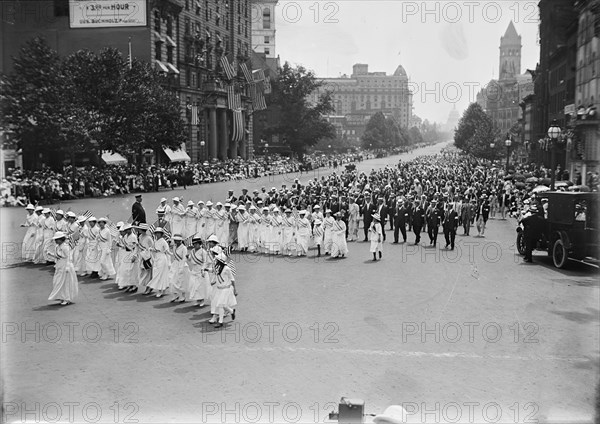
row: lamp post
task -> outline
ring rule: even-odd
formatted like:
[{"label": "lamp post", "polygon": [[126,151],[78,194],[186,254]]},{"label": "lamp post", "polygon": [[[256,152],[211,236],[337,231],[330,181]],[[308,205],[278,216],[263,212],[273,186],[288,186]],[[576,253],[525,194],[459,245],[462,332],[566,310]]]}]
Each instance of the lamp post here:
[{"label": "lamp post", "polygon": [[331,153],[331,146],[329,143],[328,148],[328,149]]},{"label": "lamp post", "polygon": [[507,150],[506,165],[506,173],[508,174],[509,167],[510,149],[512,142],[512,141],[508,135],[507,138],[505,141],[505,145]]},{"label": "lamp post", "polygon": [[555,163],[556,159],[555,157],[556,143],[562,132],[561,128],[558,125],[556,120],[554,120],[549,128],[547,133],[550,139],[551,157],[551,185],[550,189],[553,191],[555,188],[555,167],[556,167]]},{"label": "lamp post", "polygon": [[491,163],[492,161],[492,165],[493,167],[495,156],[495,152],[494,147],[495,149],[495,143],[493,142],[491,142],[489,146],[490,146],[490,149],[492,149],[492,158]]},{"label": "lamp post", "polygon": [[264,146],[265,148],[265,156],[268,156],[268,150],[269,144],[267,143],[266,142]]},{"label": "lamp post", "polygon": [[205,160],[205,146],[206,144],[204,140],[202,140],[201,142],[200,140],[201,151],[202,159],[201,159],[203,163]]}]

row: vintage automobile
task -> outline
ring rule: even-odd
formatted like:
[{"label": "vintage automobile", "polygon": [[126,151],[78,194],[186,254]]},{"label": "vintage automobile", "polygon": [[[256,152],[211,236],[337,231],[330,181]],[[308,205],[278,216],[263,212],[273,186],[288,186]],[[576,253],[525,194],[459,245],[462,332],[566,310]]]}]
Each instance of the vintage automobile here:
[{"label": "vintage automobile", "polygon": [[[599,192],[547,192],[543,194],[548,200],[548,205],[545,229],[541,238],[536,245],[536,249],[547,251],[552,258],[555,267],[564,268],[567,264],[569,259],[584,260],[598,260],[600,250],[598,209],[600,197]],[[517,247],[520,253],[524,253],[523,231],[517,230]]]}]

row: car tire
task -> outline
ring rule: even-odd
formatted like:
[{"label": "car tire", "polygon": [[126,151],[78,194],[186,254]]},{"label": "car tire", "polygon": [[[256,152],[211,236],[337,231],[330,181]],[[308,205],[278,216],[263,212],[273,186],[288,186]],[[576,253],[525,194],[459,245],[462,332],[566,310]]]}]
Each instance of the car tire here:
[{"label": "car tire", "polygon": [[564,243],[559,237],[554,243],[552,250],[552,257],[555,268],[561,269],[565,267],[568,261],[568,252],[564,245]]},{"label": "car tire", "polygon": [[526,250],[526,246],[525,241],[523,234],[523,232],[522,231],[517,234],[516,245],[518,252],[520,255],[524,255]]}]

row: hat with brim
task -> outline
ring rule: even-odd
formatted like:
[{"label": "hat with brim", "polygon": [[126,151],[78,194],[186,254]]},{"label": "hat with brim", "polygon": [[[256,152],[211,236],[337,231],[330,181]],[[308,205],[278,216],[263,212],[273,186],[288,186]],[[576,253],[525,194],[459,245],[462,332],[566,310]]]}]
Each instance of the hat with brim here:
[{"label": "hat with brim", "polygon": [[215,256],[215,260],[223,264],[226,264],[227,262],[227,257],[222,253],[219,254]]},{"label": "hat with brim", "polygon": [[174,241],[183,241],[183,237],[181,235],[177,234],[178,235],[174,235],[172,239]]},{"label": "hat with brim", "polygon": [[159,233],[164,234],[164,229],[161,227],[157,227],[154,229],[154,233]]},{"label": "hat with brim", "polygon": [[135,198],[141,198],[142,196],[142,194],[139,194],[135,195]]},{"label": "hat with brim", "polygon": [[301,210],[300,212],[299,210],[299,215],[306,215],[307,213],[307,211],[305,210]]},{"label": "hat with brim", "polygon": [[187,206],[193,206],[195,205],[193,201],[191,200],[190,199],[187,203]]},{"label": "hat with brim", "polygon": [[312,208],[315,209],[320,209],[320,206],[318,205],[316,205]]},{"label": "hat with brim", "polygon": [[160,202],[163,203],[161,202],[166,202],[168,199],[164,197],[162,198],[161,198]]},{"label": "hat with brim", "polygon": [[72,218],[77,218],[77,216],[74,212],[70,211],[66,213],[66,216]]},{"label": "hat with brim", "polygon": [[91,222],[97,222],[97,218],[94,216],[90,216],[92,217],[88,218],[88,221]]},{"label": "hat with brim", "polygon": [[78,217],[76,222],[78,223],[82,223],[86,221],[87,220],[85,216],[80,216]]},{"label": "hat with brim", "polygon": [[236,209],[243,211],[244,211],[246,210],[245,206],[241,205]]},{"label": "hat with brim", "polygon": [[171,199],[175,202],[179,202],[181,200],[177,197],[175,197]]},{"label": "hat with brim", "polygon": [[209,237],[207,241],[212,242],[219,243],[219,240],[217,236],[213,234],[210,236]]},{"label": "hat with brim", "polygon": [[207,203],[206,201],[206,206],[212,206],[213,204],[213,202],[212,201],[208,201]]},{"label": "hat with brim", "polygon": [[160,208],[156,210],[156,214],[159,215],[164,215],[165,213],[165,209]]},{"label": "hat with brim", "polygon": [[383,414],[376,415],[373,419],[373,422],[377,424],[404,424],[408,422],[407,418],[409,414],[407,412],[402,406],[398,405],[392,405],[387,407]]},{"label": "hat with brim", "polygon": [[257,208],[256,207],[252,205],[253,206],[250,206],[249,210],[256,210]]},{"label": "hat with brim", "polygon": [[372,215],[372,218],[376,220],[380,221],[381,219],[380,215],[377,213],[376,213]]},{"label": "hat with brim", "polygon": [[44,209],[43,207],[39,206],[35,207],[35,209],[36,213],[38,211],[43,211]]},{"label": "hat with brim", "polygon": [[28,210],[33,210],[37,209],[31,204],[28,204],[25,209]]},{"label": "hat with brim", "polygon": [[105,217],[102,217],[98,219],[98,222],[102,222],[107,223],[108,221],[109,220]]},{"label": "hat with brim", "polygon": [[47,214],[45,213],[49,213],[51,212],[49,208],[44,208],[42,211],[42,213]]},{"label": "hat with brim", "polygon": [[124,222],[122,221],[118,221],[120,222],[117,222],[116,226],[119,231],[123,231],[122,227],[124,226]]},{"label": "hat with brim", "polygon": [[331,214],[332,212],[332,210],[331,209],[327,209],[325,212],[327,215],[327,213]]},{"label": "hat with brim", "polygon": [[62,239],[66,238],[66,234],[65,233],[61,231],[58,231],[54,234],[53,239],[55,240]]}]

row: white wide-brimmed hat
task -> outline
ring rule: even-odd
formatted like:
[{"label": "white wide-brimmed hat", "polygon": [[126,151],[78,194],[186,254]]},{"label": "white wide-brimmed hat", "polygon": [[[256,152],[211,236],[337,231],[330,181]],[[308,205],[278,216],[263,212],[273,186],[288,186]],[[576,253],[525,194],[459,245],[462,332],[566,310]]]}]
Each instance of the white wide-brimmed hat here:
[{"label": "white wide-brimmed hat", "polygon": [[381,219],[380,215],[377,213],[376,213],[372,215],[372,218],[376,220],[380,221]]},{"label": "white wide-brimmed hat", "polygon": [[209,200],[210,201],[206,202],[206,206],[212,206],[213,204],[213,202]]},{"label": "white wide-brimmed hat", "polygon": [[67,217],[76,218],[77,218],[77,216],[74,212],[70,211],[69,210],[66,214]]},{"label": "white wide-brimmed hat", "polygon": [[65,233],[61,231],[58,231],[54,234],[53,239],[56,240],[62,238],[66,238],[66,234]]},{"label": "white wide-brimmed hat", "polygon": [[187,206],[193,206],[195,205],[193,201],[191,200],[190,199],[187,203]]},{"label": "white wide-brimmed hat", "polygon": [[28,204],[25,209],[28,210],[34,210],[36,209],[34,205],[32,204]]},{"label": "white wide-brimmed hat", "polygon": [[173,197],[172,200],[176,202],[179,202],[180,201],[179,197]]},{"label": "white wide-brimmed hat", "polygon": [[181,235],[177,234],[173,236],[172,240],[177,241],[183,241],[183,237]]},{"label": "white wide-brimmed hat", "polygon": [[61,209],[57,210],[55,213],[58,215],[59,214],[64,216],[64,211]]},{"label": "white wide-brimmed hat", "polygon": [[213,234],[211,235],[210,235],[207,241],[212,242],[220,243],[219,242],[219,240],[217,236]]},{"label": "white wide-brimmed hat", "polygon": [[164,234],[165,231],[164,230],[162,227],[157,227],[154,229],[154,233],[160,233]]},{"label": "white wide-brimmed hat", "polygon": [[49,208],[44,208],[42,211],[42,213],[47,214],[45,213],[49,213],[51,212]]},{"label": "white wide-brimmed hat", "polygon": [[102,217],[98,219],[98,222],[103,222],[107,223],[108,222],[108,218],[104,217]]}]

